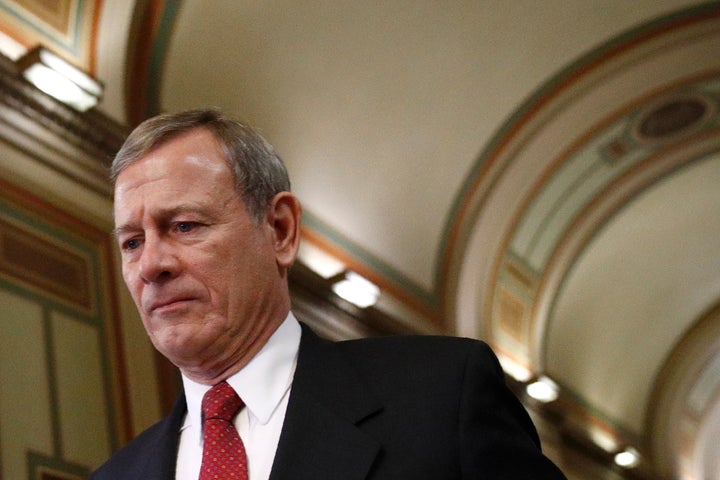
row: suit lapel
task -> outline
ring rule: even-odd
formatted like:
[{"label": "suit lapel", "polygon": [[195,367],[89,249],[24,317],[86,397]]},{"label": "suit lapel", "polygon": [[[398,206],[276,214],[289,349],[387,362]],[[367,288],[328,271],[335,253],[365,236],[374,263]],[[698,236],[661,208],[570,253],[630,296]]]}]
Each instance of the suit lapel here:
[{"label": "suit lapel", "polygon": [[379,444],[359,429],[358,424],[364,419],[381,411],[381,406],[334,344],[320,339],[313,334],[307,327],[303,326],[298,362],[282,432],[270,480],[327,480],[341,478],[349,480],[360,480],[366,477],[380,449]]},{"label": "suit lapel", "polygon": [[158,433],[153,440],[155,444],[142,453],[146,457],[144,462],[140,461],[137,474],[131,474],[126,478],[142,478],[148,480],[166,480],[175,478],[175,472],[180,430],[186,411],[186,403],[184,395],[180,395],[170,415],[164,420]]}]

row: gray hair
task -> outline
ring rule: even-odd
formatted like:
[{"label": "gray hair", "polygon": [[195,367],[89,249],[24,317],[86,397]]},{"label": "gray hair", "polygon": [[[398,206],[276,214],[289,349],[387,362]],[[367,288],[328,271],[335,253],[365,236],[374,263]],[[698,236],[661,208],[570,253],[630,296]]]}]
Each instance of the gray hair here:
[{"label": "gray hair", "polygon": [[259,134],[248,126],[227,117],[217,110],[211,109],[199,109],[159,115],[144,121],[132,131],[116,155],[112,163],[110,175],[114,185],[118,176],[126,167],[145,156],[153,149],[183,134],[195,129],[202,128],[211,132],[217,140],[233,175],[235,188],[242,199],[249,213],[257,223],[261,222],[271,201],[277,193],[290,190],[290,180],[284,164],[271,145]]}]

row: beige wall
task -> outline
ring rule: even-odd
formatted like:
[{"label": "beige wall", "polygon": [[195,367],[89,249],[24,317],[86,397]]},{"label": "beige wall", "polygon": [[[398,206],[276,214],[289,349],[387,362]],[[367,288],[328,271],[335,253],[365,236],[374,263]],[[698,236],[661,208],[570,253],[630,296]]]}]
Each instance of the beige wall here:
[{"label": "beige wall", "polygon": [[112,205],[107,189],[98,184],[99,173],[79,168],[76,177],[70,174],[63,161],[92,161],[87,152],[68,144],[63,138],[0,104],[0,479],[35,479],[40,471],[58,478],[82,478],[115,449],[160,417],[153,352],[121,281],[112,234]]}]

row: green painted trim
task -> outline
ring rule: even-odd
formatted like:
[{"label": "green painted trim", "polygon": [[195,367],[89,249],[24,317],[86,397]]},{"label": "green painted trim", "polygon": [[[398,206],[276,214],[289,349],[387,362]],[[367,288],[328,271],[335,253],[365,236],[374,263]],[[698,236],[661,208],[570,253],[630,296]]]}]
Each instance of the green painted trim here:
[{"label": "green painted trim", "polygon": [[463,212],[461,208],[474,194],[474,187],[482,169],[492,154],[519,122],[530,112],[537,107],[548,94],[556,90],[576,74],[611,52],[631,43],[639,38],[677,22],[705,16],[707,14],[720,14],[720,3],[712,1],[662,16],[639,26],[631,28],[579,57],[534,90],[528,97],[497,130],[470,169],[451,206],[444,226],[435,268],[436,276],[434,284],[441,285],[442,264],[448,257],[451,234],[461,222]]},{"label": "green painted trim", "polygon": [[160,96],[160,87],[163,76],[164,64],[170,41],[173,27],[181,5],[181,0],[166,0],[163,7],[151,55],[151,60],[149,68],[147,93],[146,118],[154,116],[161,113]]},{"label": "green painted trim", "polygon": [[[531,264],[530,260],[533,256],[538,246],[539,241],[544,238],[549,222],[555,219],[557,212],[566,205],[565,200],[576,192],[581,190],[583,184],[597,172],[605,166],[605,162],[603,158],[598,158],[591,163],[585,165],[582,174],[575,178],[555,200],[550,209],[545,215],[543,219],[544,220],[532,235],[523,254],[528,264]],[[585,204],[576,205],[576,210],[570,217],[566,219],[561,230],[564,231],[573,221],[577,215],[577,211],[581,211]],[[544,271],[547,265],[548,258],[546,255],[541,265],[532,265],[533,271]],[[519,225],[528,218],[524,214],[517,225]],[[607,181],[611,183],[615,176]],[[514,232],[517,233],[517,227]],[[515,236],[513,235],[511,243]]]},{"label": "green painted trim", "polygon": [[39,306],[43,312],[43,329],[46,343],[44,349],[47,354],[46,360],[51,404],[53,409],[51,413],[53,441],[56,451],[61,452],[59,434],[59,414],[56,408],[58,404],[57,391],[53,359],[55,358],[55,353],[53,337],[51,329],[51,313],[58,313],[93,327],[97,332],[101,355],[100,360],[100,365],[103,377],[103,389],[107,410],[107,429],[110,448],[114,451],[120,446],[116,424],[117,414],[114,407],[113,394],[113,388],[111,378],[111,364],[107,349],[103,348],[104,340],[106,336],[106,329],[103,321],[104,311],[101,307],[94,318],[82,312],[34,290],[7,280],[0,278],[0,289],[26,299]]},{"label": "green painted trim", "polygon": [[87,241],[77,235],[62,229],[53,225],[39,215],[34,213],[29,212],[14,203],[7,202],[0,195],[0,214],[4,214],[26,226],[28,226],[45,234],[80,251],[84,251],[97,248],[95,243]]},{"label": "green painted trim", "polygon": [[308,211],[304,209],[302,218],[302,222],[314,231],[320,233],[324,238],[347,252],[378,273],[384,278],[394,284],[433,307],[437,306],[439,302],[438,295],[434,292],[430,292],[386,263],[367,251]]},{"label": "green painted trim", "polygon": [[116,412],[114,406],[112,391],[113,391],[110,372],[110,361],[106,349],[102,348],[105,335],[105,330],[103,322],[97,320],[89,322],[80,317],[77,311],[58,303],[22,286],[0,279],[0,289],[30,300],[41,308],[45,358],[50,406],[50,425],[53,448],[53,454],[59,459],[62,455],[63,449],[62,445],[58,390],[55,366],[56,350],[54,336],[52,330],[52,313],[60,313],[94,327],[99,337],[101,355],[100,360],[105,404],[107,408],[106,427],[110,450],[115,451],[120,445],[116,425]]},{"label": "green painted trim", "polygon": [[52,329],[52,311],[46,306],[42,306],[42,317],[45,359],[45,367],[46,367],[50,405],[51,432],[53,447],[53,453],[55,457],[61,457],[63,452],[62,445],[60,418],[59,409],[58,386],[55,368],[55,362],[56,354],[55,341]]},{"label": "green painted trim", "polygon": [[48,386],[50,394],[53,447],[56,456],[60,457],[63,451],[61,443],[58,390],[54,367],[55,343],[53,338],[51,317],[53,312],[62,314],[93,327],[97,333],[100,353],[100,367],[102,374],[103,391],[107,414],[105,419],[110,450],[115,451],[120,445],[117,428],[117,415],[113,393],[111,367],[112,363],[108,351],[104,346],[107,336],[105,319],[112,320],[106,309],[103,284],[98,284],[106,279],[100,260],[100,245],[86,240],[72,233],[54,226],[42,218],[0,197],[0,213],[31,229],[39,232],[82,253],[88,259],[90,280],[97,281],[92,287],[92,313],[88,313],[80,307],[67,304],[40,290],[0,278],[0,288],[30,300],[42,308],[46,358],[46,367],[48,374]]},{"label": "green painted trim", "polygon": [[[660,176],[645,184],[631,193],[625,202],[605,217],[584,244],[582,248],[577,251],[577,255],[571,260],[569,268],[565,271],[557,284],[557,294],[552,298],[546,318],[547,326],[543,331],[543,337],[538,341],[546,347],[552,326],[551,320],[554,316],[558,301],[566,286],[568,280],[577,268],[583,253],[600,237],[602,233],[622,211],[632,206],[634,200],[659,184],[667,181],[675,175],[688,168],[693,167],[703,162],[717,160],[717,152],[704,152],[697,156],[670,168]],[[547,348],[542,348],[543,355],[540,360],[543,369],[547,364]]]},{"label": "green painted trim", "polygon": [[[113,322],[112,313],[105,310],[105,303],[102,297],[102,287],[98,286],[95,290],[95,301],[97,317],[98,321],[96,323],[98,338],[98,344],[100,348],[100,368],[102,372],[103,393],[105,394],[105,405],[107,409],[107,422],[108,444],[113,452],[121,446],[119,436],[117,425],[117,419],[118,413],[115,409],[115,399],[111,372],[112,370],[112,364],[108,350],[105,346],[108,337],[105,321],[104,323],[103,318]],[[92,262],[93,272],[93,278],[109,280],[110,272],[106,271],[104,275],[96,256],[93,256]],[[117,388],[119,389],[123,387],[118,384]],[[108,293],[112,296],[112,291]],[[118,338],[118,343],[122,340]],[[119,322],[120,318],[115,319]],[[129,417],[126,421],[130,421]]]},{"label": "green painted trim", "polygon": [[57,457],[49,457],[29,450],[26,454],[27,462],[28,480],[37,480],[39,471],[44,468],[52,470],[56,472],[68,474],[76,476],[80,479],[87,478],[91,472],[89,468],[81,465],[67,462]]},{"label": "green painted trim", "polygon": [[78,0],[78,8],[76,9],[75,24],[73,32],[73,38],[72,51],[76,57],[80,53],[81,47],[83,43],[81,34],[83,22],[82,20],[85,14],[86,6],[86,0]]},{"label": "green painted trim", "polygon": [[[557,198],[552,207],[545,215],[542,222],[532,236],[523,255],[530,261],[535,255],[538,243],[545,235],[549,224],[555,221],[557,211],[566,206],[565,200],[570,197],[586,183],[592,182],[594,173],[601,169],[607,168],[608,174],[603,183],[596,184],[593,193],[587,197],[592,201],[598,192],[602,191],[637,165],[646,161],[648,157],[667,148],[667,143],[659,142],[640,142],[632,134],[632,130],[637,120],[648,107],[643,105],[617,118],[595,134],[601,138],[606,132],[614,130],[619,126],[624,126],[622,136],[629,148],[617,164],[608,164],[608,160],[601,154],[591,163],[586,164],[583,174],[578,176]],[[704,88],[708,82],[716,82],[715,78],[708,78],[699,82],[684,84],[671,93],[694,95],[700,94],[718,103],[718,95],[713,95]],[[720,114],[716,111],[713,116],[707,119],[693,134],[697,135],[702,132],[711,131],[720,123]],[[575,204],[574,212],[566,219],[559,231],[563,232],[577,219],[577,215],[588,205],[588,199],[584,203]],[[595,146],[591,141],[585,146],[572,156],[567,158],[563,166],[553,173],[554,176],[575,159],[585,156],[587,149]],[[534,267],[543,272],[546,268],[549,256],[544,256],[541,263]],[[517,224],[521,225],[527,218],[527,210]],[[546,189],[544,186],[534,200]],[[668,95],[664,92],[661,96]]]},{"label": "green painted trim", "polygon": [[51,297],[43,294],[25,286],[0,277],[0,288],[1,288],[11,293],[31,301],[44,309],[48,309],[66,314],[97,328],[97,320],[82,313],[66,305]]},{"label": "green painted trim", "polygon": [[5,2],[0,2],[0,9],[4,10],[5,12],[27,28],[41,35],[49,41],[56,47],[69,52],[74,56],[78,56],[82,44],[81,37],[82,16],[85,9],[85,0],[77,0],[78,4],[75,14],[73,34],[68,41],[64,41],[51,30],[42,28],[36,23],[28,20],[27,17],[19,13]]},{"label": "green painted trim", "polygon": [[[23,210],[10,203],[5,202],[0,196],[0,215],[4,215],[14,220],[24,226],[41,233],[82,253],[85,258],[89,260],[90,274],[95,276],[91,278],[103,278],[100,274],[101,270],[99,266],[98,247],[95,243],[85,241],[83,238],[54,226],[39,216]],[[93,292],[91,310],[95,314],[90,314],[77,307],[70,306],[56,299],[49,294],[45,294],[41,297],[56,309],[68,313],[92,325],[97,326],[103,324],[101,290],[92,285]],[[30,296],[36,301],[38,297],[34,295]],[[12,283],[9,285],[18,286]]]}]

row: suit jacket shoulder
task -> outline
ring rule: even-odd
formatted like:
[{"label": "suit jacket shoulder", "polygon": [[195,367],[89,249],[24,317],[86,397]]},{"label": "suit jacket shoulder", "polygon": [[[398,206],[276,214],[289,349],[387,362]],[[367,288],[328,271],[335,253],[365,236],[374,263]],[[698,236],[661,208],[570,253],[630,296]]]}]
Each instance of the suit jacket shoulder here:
[{"label": "suit jacket shoulder", "polygon": [[475,340],[444,337],[387,337],[334,343],[321,340],[304,327],[295,379],[271,480],[334,479],[463,479],[488,478],[563,479],[562,473],[541,453],[536,431],[523,407],[505,385],[503,373],[495,356],[487,345]]},{"label": "suit jacket shoulder", "polygon": [[154,480],[169,480],[174,478],[177,452],[179,441],[179,434],[186,411],[185,395],[181,395],[178,399],[171,414],[147,429],[116,453],[104,464],[91,475],[90,480],[129,480],[133,479]]}]

